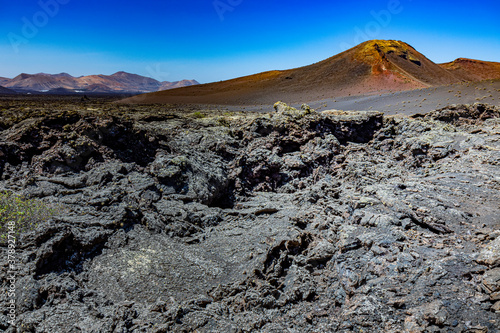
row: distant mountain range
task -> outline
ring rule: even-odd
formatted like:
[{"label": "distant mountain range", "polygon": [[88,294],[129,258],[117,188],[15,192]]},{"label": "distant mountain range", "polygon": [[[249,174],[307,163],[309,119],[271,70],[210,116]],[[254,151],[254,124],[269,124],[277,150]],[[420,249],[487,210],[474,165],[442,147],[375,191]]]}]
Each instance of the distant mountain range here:
[{"label": "distant mountain range", "polygon": [[186,80],[171,82],[165,81],[161,82],[151,78],[121,71],[111,75],[94,75],[74,77],[67,73],[53,74],[40,73],[36,74],[21,74],[12,79],[0,77],[0,93],[29,92],[62,93],[76,92],[99,93],[147,93],[199,84],[196,80]]},{"label": "distant mountain range", "polygon": [[434,87],[468,81],[476,81],[488,79],[500,79],[500,63],[460,58],[450,63],[436,64],[408,44],[401,41],[391,40],[374,40],[368,41],[327,59],[308,66],[287,70],[275,70],[219,82],[205,84],[168,91],[156,92],[126,99],[123,103],[187,103],[241,105],[269,104],[281,100],[291,103],[299,103],[355,95],[370,95],[423,88]]}]

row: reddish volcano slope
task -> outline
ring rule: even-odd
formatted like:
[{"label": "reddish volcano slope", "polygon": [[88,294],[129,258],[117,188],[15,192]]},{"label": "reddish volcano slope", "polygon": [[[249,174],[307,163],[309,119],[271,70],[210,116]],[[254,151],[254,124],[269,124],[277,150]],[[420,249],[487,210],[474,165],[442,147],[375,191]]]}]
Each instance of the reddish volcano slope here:
[{"label": "reddish volcano slope", "polygon": [[399,41],[373,40],[361,44],[344,52],[320,62],[307,66],[290,70],[266,72],[225,81],[147,94],[125,99],[122,103],[190,103],[239,105],[250,104],[267,104],[282,100],[289,102],[310,101],[341,96],[411,90],[417,88],[442,85],[459,82],[461,78],[434,63],[406,43]]},{"label": "reddish volcano slope", "polygon": [[490,62],[471,59],[463,58],[459,58],[454,61],[448,63],[440,64],[441,67],[452,73],[456,76],[464,80],[469,81],[479,81],[489,79],[496,79],[500,78],[500,63],[496,62]]}]

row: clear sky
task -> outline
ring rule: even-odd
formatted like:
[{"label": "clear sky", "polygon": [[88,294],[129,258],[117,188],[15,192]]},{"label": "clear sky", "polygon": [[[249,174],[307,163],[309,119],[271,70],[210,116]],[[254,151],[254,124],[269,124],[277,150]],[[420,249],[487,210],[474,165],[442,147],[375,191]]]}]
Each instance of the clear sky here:
[{"label": "clear sky", "polygon": [[325,59],[368,39],[395,39],[405,41],[436,63],[445,62],[461,57],[500,62],[500,4],[499,0],[483,1],[445,1],[409,0],[359,1],[237,0],[143,0],[139,1],[113,0],[0,0],[0,76],[13,77],[20,73],[55,73],[66,72],[75,76],[94,74],[111,74],[121,70],[153,77],[159,80],[174,81],[184,79],[195,79],[203,83],[227,79],[273,69],[286,69],[303,66]]}]

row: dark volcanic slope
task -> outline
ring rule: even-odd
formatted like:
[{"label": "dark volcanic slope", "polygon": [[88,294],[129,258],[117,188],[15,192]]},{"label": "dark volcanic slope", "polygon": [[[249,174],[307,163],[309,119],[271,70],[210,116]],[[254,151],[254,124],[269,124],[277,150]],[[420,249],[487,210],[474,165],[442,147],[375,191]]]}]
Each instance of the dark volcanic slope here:
[{"label": "dark volcanic slope", "polygon": [[195,103],[240,105],[245,104],[267,104],[282,100],[293,102],[313,101],[331,97],[367,94],[378,92],[401,91],[460,82],[460,78],[428,59],[409,45],[400,41],[373,40],[366,42],[333,57],[309,66],[283,71],[271,71],[230,80],[163,92],[159,92],[124,100],[123,103]]},{"label": "dark volcanic slope", "polygon": [[6,88],[2,86],[0,86],[0,94],[15,94],[16,92],[10,89]]}]

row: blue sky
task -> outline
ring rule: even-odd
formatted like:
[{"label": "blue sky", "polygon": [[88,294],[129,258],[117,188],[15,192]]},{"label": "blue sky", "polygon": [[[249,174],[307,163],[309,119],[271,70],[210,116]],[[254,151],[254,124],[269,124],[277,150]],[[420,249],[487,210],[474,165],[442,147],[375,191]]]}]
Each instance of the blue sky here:
[{"label": "blue sky", "polygon": [[327,58],[368,39],[395,39],[405,41],[436,63],[445,62],[461,57],[500,62],[500,3],[496,1],[477,1],[473,2],[412,0],[358,1],[228,0],[162,0],[122,1],[90,0],[0,0],[0,76],[12,77],[20,73],[52,73],[67,72],[75,76],[94,74],[110,74],[121,70],[153,77],[159,80],[174,81],[182,79],[195,79],[203,83],[222,80],[272,69],[286,69],[307,65]]}]

